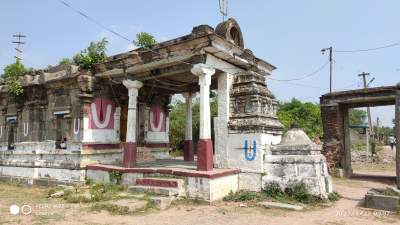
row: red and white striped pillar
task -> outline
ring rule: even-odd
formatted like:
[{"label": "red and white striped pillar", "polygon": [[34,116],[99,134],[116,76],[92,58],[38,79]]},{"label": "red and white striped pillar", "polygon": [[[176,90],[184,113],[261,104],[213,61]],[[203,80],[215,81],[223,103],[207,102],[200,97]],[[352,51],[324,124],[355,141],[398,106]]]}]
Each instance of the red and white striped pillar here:
[{"label": "red and white striped pillar", "polygon": [[132,80],[126,79],[128,80],[123,80],[123,84],[128,90],[129,101],[128,104],[127,127],[126,136],[126,142],[124,147],[123,156],[123,166],[127,168],[131,168],[135,167],[136,163],[137,154],[136,133],[136,128],[137,106],[137,98],[139,89],[143,86],[142,82],[136,80]]},{"label": "red and white striped pillar", "polygon": [[207,65],[203,64],[195,64],[191,70],[194,75],[198,76],[199,80],[198,82],[200,86],[200,135],[198,145],[198,149],[197,154],[198,158],[197,163],[197,170],[204,171],[209,171],[213,169],[213,145],[211,137],[211,123],[210,104],[210,100],[209,96],[210,94],[211,76],[215,73],[215,69]]}]

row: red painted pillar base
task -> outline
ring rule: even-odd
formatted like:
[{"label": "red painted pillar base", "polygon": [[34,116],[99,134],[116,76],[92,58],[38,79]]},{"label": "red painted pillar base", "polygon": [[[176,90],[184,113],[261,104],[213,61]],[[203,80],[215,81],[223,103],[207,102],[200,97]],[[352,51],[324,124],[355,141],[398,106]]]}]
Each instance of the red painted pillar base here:
[{"label": "red painted pillar base", "polygon": [[202,171],[209,171],[213,170],[213,143],[211,139],[200,139],[198,143],[197,164],[197,170]]},{"label": "red painted pillar base", "polygon": [[185,140],[184,143],[184,161],[194,161],[194,152],[193,141],[191,140]]},{"label": "red painted pillar base", "polygon": [[136,143],[128,142],[124,144],[123,159],[123,166],[126,168],[132,168],[136,166],[137,151],[137,147]]}]

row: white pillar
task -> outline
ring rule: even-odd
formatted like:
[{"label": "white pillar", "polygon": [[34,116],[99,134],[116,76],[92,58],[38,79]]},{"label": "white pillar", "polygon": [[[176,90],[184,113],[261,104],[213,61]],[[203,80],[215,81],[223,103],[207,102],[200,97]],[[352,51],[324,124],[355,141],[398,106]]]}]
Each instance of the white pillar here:
[{"label": "white pillar", "polygon": [[198,144],[197,165],[197,169],[201,171],[209,171],[213,170],[213,144],[211,138],[211,130],[210,107],[210,101],[209,97],[210,93],[211,77],[215,72],[215,69],[211,68],[204,64],[195,64],[191,70],[193,74],[199,77],[200,93],[200,135]]},{"label": "white pillar", "polygon": [[194,161],[194,150],[193,143],[192,138],[193,140],[192,133],[192,93],[188,92],[190,93],[184,93],[183,96],[185,97],[186,101],[186,121],[184,147],[184,161]]},{"label": "white pillar", "polygon": [[137,101],[138,91],[143,85],[143,83],[139,81],[135,80],[136,81],[129,80],[125,80],[124,79],[123,84],[128,90],[129,101],[128,104],[127,127],[126,138],[126,142],[131,142],[135,143],[136,141],[136,126],[137,106]]},{"label": "white pillar", "polygon": [[214,120],[214,133],[215,137],[214,141],[215,151],[215,159],[214,157],[215,166],[219,168],[229,168],[228,162],[229,162],[228,158],[229,154],[228,155],[229,150],[228,139],[228,126],[230,111],[230,95],[229,91],[231,86],[231,74],[224,72],[218,73],[218,97],[217,95],[218,102],[218,116]]},{"label": "white pillar", "polygon": [[192,134],[192,93],[189,92],[187,93],[182,94],[185,99],[186,103],[186,119],[185,140],[191,140],[193,139]]},{"label": "white pillar", "polygon": [[200,139],[211,139],[211,131],[210,110],[210,101],[209,96],[211,81],[211,76],[215,73],[215,69],[211,68],[204,64],[195,64],[191,70],[193,74],[199,77],[199,81],[198,82],[200,86]]},{"label": "white pillar", "polygon": [[143,86],[142,82],[135,80],[136,81],[129,80],[125,80],[121,83],[128,89],[129,102],[128,103],[127,127],[126,136],[126,142],[124,147],[123,158],[123,163],[124,167],[130,168],[136,166],[136,154],[137,150],[136,145],[136,128],[137,106],[137,98],[139,89]]}]

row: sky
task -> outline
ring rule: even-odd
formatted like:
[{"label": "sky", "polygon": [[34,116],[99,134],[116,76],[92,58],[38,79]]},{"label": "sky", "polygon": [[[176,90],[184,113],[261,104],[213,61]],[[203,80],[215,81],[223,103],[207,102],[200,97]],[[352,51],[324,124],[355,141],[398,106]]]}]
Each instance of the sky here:
[{"label": "sky", "polygon": [[[305,76],[316,71],[329,60],[327,55],[321,55],[321,49],[332,46],[334,50],[333,57],[333,90],[361,88],[362,84],[358,74],[362,72],[370,72],[369,79],[376,78],[370,86],[394,85],[400,81],[400,66],[399,55],[400,45],[375,51],[347,53],[334,51],[374,48],[400,42],[400,31],[399,27],[400,15],[400,0],[337,0],[333,1],[311,0],[298,1],[288,0],[228,0],[228,17],[234,17],[240,25],[244,38],[245,47],[251,49],[256,56],[276,66],[276,70],[272,73],[271,78],[278,79],[292,79]],[[27,36],[23,49],[23,63],[29,67],[42,68],[57,64],[61,58],[71,57],[87,46],[89,42],[99,40],[105,36],[109,41],[108,50],[109,55],[125,52],[134,48],[132,44],[112,34],[68,8],[58,0],[1,0],[0,5],[0,71],[5,65],[13,63],[15,53],[12,35],[21,32]],[[218,5],[218,0],[164,0],[63,0],[74,7],[84,12],[105,26],[134,40],[136,33],[143,31],[153,34],[159,42],[189,34],[194,26],[205,24],[215,27],[222,20]],[[319,95],[329,92],[329,67],[326,66],[315,75],[303,80],[287,82],[270,80],[266,82],[279,101],[289,101],[293,98],[311,102],[319,102]],[[372,108],[372,117],[374,122],[378,116],[384,125],[391,126],[394,115],[394,106]]]}]

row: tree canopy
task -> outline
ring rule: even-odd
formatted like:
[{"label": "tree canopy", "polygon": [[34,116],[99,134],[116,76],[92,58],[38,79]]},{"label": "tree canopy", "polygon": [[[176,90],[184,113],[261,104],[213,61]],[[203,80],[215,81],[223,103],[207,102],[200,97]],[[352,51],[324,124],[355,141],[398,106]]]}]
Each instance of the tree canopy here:
[{"label": "tree canopy", "polygon": [[5,84],[7,88],[7,91],[11,98],[14,102],[20,102],[23,98],[23,94],[24,90],[20,81],[19,80],[19,76],[21,76],[28,72],[28,68],[27,70],[24,65],[19,61],[21,60],[17,60],[15,63],[8,65],[4,68],[4,72],[2,76],[5,80]]},{"label": "tree canopy", "polygon": [[2,76],[4,78],[15,77],[20,76],[24,74],[28,71],[25,67],[20,61],[21,60],[17,60],[15,63],[8,65],[4,68],[4,72]]},{"label": "tree canopy", "polygon": [[83,69],[92,69],[93,64],[100,63],[106,61],[107,57],[106,52],[106,47],[108,43],[107,39],[103,38],[101,41],[97,42],[91,42],[89,46],[84,50],[77,54],[73,57],[74,62],[78,65]]},{"label": "tree canopy", "polygon": [[[170,146],[175,150],[180,150],[184,147],[182,145],[185,138],[186,116],[186,102],[178,100],[171,104],[171,110],[169,114],[170,130],[169,129],[170,142]],[[200,119],[200,103],[198,98],[195,98],[192,107],[192,119],[193,139],[194,143],[197,143],[199,135],[199,131],[200,125],[199,121]],[[217,102],[215,94],[211,94],[212,92],[210,94],[211,98],[210,101],[211,118],[217,117]],[[213,135],[213,119],[211,119],[212,125],[212,137]]]},{"label": "tree canopy", "polygon": [[366,121],[367,115],[366,111],[358,109],[350,109],[349,114],[349,121],[350,125],[361,125],[366,124]]},{"label": "tree canopy", "polygon": [[141,32],[136,35],[136,40],[134,42],[135,45],[142,48],[152,48],[157,42],[154,37],[154,36],[148,33],[144,32]]},{"label": "tree canopy", "polygon": [[312,103],[308,102],[304,103],[294,98],[289,102],[280,102],[277,114],[280,121],[284,126],[286,131],[294,122],[299,127],[304,129],[304,130],[310,138],[318,138],[322,137],[323,133],[321,115],[320,108],[319,104]]}]

